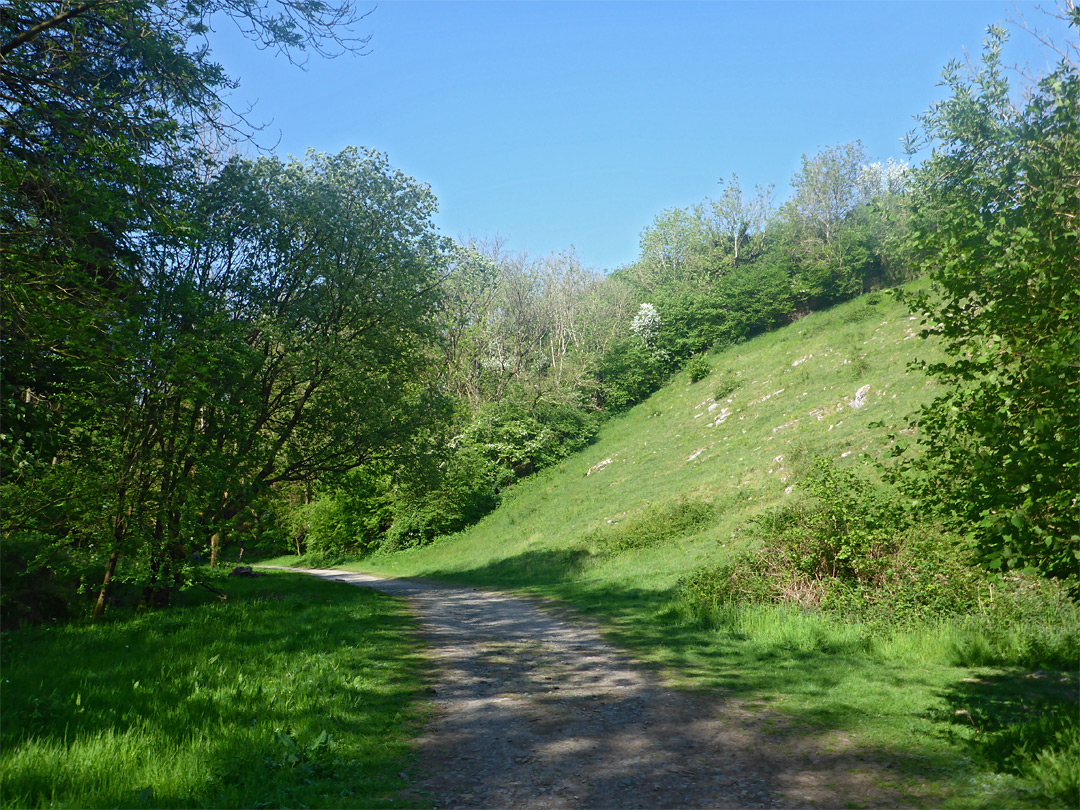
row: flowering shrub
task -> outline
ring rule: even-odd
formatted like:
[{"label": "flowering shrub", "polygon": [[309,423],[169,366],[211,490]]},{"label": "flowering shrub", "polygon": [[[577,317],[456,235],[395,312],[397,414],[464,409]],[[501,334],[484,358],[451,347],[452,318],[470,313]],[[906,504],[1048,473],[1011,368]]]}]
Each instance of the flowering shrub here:
[{"label": "flowering shrub", "polygon": [[649,303],[642,303],[631,323],[631,331],[649,347],[654,345],[662,324],[660,316],[654,306]]}]

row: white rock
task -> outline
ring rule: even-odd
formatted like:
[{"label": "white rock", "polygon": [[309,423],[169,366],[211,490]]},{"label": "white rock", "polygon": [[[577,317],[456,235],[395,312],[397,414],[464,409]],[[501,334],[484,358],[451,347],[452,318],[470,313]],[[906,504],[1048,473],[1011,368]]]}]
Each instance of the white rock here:
[{"label": "white rock", "polygon": [[586,472],[587,476],[599,471],[613,462],[613,458],[608,458],[595,465]]},{"label": "white rock", "polygon": [[868,384],[858,389],[858,390],[852,403],[850,403],[850,407],[854,409],[858,409],[862,407],[866,404],[866,397],[872,387]]}]

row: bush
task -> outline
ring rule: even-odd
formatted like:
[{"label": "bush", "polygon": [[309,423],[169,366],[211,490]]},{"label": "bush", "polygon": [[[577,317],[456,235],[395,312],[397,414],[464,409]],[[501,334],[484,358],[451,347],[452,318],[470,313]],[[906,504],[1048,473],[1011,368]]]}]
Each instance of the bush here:
[{"label": "bush", "polygon": [[380,545],[381,550],[390,551],[426,544],[438,536],[458,531],[475,522],[497,506],[501,489],[514,480],[513,474],[490,459],[483,448],[460,439],[458,446],[445,458],[431,477],[411,476],[399,486],[395,494],[393,523]]},{"label": "bush", "polygon": [[599,385],[598,405],[613,413],[625,410],[642,401],[663,386],[667,380],[670,370],[667,356],[663,352],[649,348],[641,341],[631,336],[614,342],[613,346],[600,357],[596,374]]},{"label": "bush", "polygon": [[292,518],[295,530],[303,534],[307,554],[336,556],[368,552],[377,547],[383,534],[392,523],[391,479],[386,471],[376,467],[362,467],[347,473],[336,485],[325,487],[311,503],[297,508]]},{"label": "bush", "polygon": [[[29,624],[67,620],[78,610],[77,593],[80,574],[89,572],[74,567],[72,559],[64,550],[48,543],[48,538],[31,533],[10,532],[0,545],[0,629],[7,631]],[[99,570],[95,567],[92,575],[97,575]]]},{"label": "bush", "polygon": [[692,534],[712,521],[715,511],[712,504],[685,498],[674,501],[653,505],[622,521],[610,523],[592,531],[586,537],[586,541],[597,545],[601,551],[613,553],[656,545],[678,539]]},{"label": "bush", "polygon": [[814,498],[767,512],[751,520],[741,531],[758,541],[756,549],[723,564],[703,567],[679,583],[683,599],[699,617],[728,605],[759,603],[792,603],[873,624],[904,626],[935,618],[975,615],[990,592],[986,577],[973,564],[971,550],[953,537],[912,519],[893,490],[872,483],[850,470],[838,470],[818,458],[812,464],[807,487]]},{"label": "bush", "polygon": [[705,357],[701,355],[696,355],[691,358],[687,364],[687,369],[691,383],[696,383],[710,375],[712,371],[711,365]]},{"label": "bush", "polygon": [[476,447],[494,463],[511,471],[519,479],[548,466],[586,447],[596,435],[599,427],[599,420],[596,415],[569,404],[548,402],[541,399],[532,408],[506,403],[494,404],[481,411],[462,432],[458,443]]},{"label": "bush", "polygon": [[888,566],[888,558],[897,551],[901,534],[909,527],[910,522],[898,500],[891,492],[875,486],[851,470],[838,470],[822,459],[815,459],[806,485],[815,501],[777,509],[752,520],[751,525],[762,538],[770,568],[788,569],[812,580],[836,579],[846,582],[878,584]]}]

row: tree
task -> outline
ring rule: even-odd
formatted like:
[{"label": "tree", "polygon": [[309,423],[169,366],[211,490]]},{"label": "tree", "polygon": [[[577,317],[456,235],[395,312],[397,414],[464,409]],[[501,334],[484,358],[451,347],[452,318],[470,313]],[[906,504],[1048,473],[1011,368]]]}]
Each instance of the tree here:
[{"label": "tree", "polygon": [[812,158],[803,155],[801,169],[791,178],[794,195],[791,204],[800,221],[827,247],[835,243],[845,219],[860,201],[858,183],[861,170],[866,161],[866,153],[860,141],[824,149]]},{"label": "tree", "polygon": [[771,197],[772,187],[758,188],[755,198],[746,197],[741,188],[737,175],[733,174],[730,182],[720,181],[723,190],[718,200],[709,201],[712,219],[722,249],[732,268],[756,259],[764,249],[766,228],[773,213]]},{"label": "tree", "polygon": [[[914,299],[930,325],[923,333],[940,335],[949,359],[929,367],[929,372],[946,386],[946,392],[917,414],[924,454],[907,465],[907,486],[961,530],[974,536],[984,564],[995,570],[1027,569],[1076,581],[1080,541],[1080,509],[1077,486],[1080,474],[1080,330],[1080,76],[1075,45],[1063,52],[1058,66],[1017,95],[1000,60],[1006,31],[991,26],[979,67],[971,74],[952,62],[943,73],[951,95],[921,117],[923,142],[934,150],[918,174],[913,244],[933,282],[932,294]],[[1080,28],[1080,9],[1067,11],[1073,34]]]},{"label": "tree", "polygon": [[662,289],[683,285],[699,285],[708,278],[706,255],[708,239],[703,207],[699,205],[691,209],[670,209],[655,217],[653,224],[644,229],[640,237],[641,258],[634,265],[634,279],[644,293],[648,295]]},{"label": "tree", "polygon": [[194,224],[187,205],[209,157],[196,138],[201,128],[218,129],[222,92],[232,86],[199,40],[216,14],[231,16],[258,45],[281,48],[291,59],[304,51],[363,47],[339,26],[356,19],[351,4],[293,2],[258,4],[220,0],[156,4],[142,0],[12,0],[0,13],[0,322],[3,343],[2,470],[5,503],[18,505],[4,514],[5,552],[21,542],[29,565],[58,565],[65,554],[93,559],[103,548],[124,549],[162,526],[162,478],[152,465],[165,452],[176,454],[153,409],[170,395],[153,375],[192,349],[190,335],[165,348],[152,343],[155,329],[199,305],[186,291],[171,290],[172,298],[146,295],[162,245],[182,242]]},{"label": "tree", "polygon": [[786,205],[787,235],[792,247],[791,260],[799,269],[795,282],[797,291],[814,308],[847,298],[859,291],[861,287],[856,272],[862,260],[851,224],[851,216],[860,202],[858,180],[867,156],[861,143],[855,142],[824,149],[812,158],[803,155],[801,169],[792,177],[793,197]]}]

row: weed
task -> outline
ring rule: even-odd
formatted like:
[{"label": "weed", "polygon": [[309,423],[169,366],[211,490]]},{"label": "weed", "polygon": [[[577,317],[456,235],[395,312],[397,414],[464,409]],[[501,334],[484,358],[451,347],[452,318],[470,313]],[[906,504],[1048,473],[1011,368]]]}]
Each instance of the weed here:
[{"label": "weed", "polygon": [[713,391],[713,398],[719,402],[731,396],[740,386],[740,382],[737,376],[730,370],[725,370],[718,379]]}]

